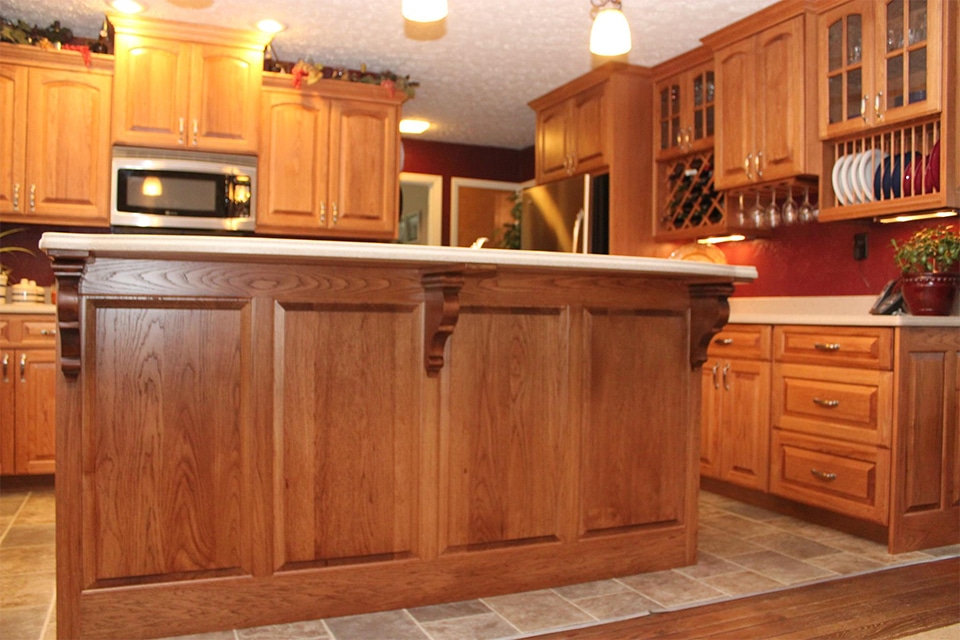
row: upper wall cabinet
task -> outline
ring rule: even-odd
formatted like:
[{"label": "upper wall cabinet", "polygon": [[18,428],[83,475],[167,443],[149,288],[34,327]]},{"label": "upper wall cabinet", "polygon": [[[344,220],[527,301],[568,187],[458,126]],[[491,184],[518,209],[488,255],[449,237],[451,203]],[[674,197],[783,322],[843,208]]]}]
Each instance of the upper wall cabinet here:
[{"label": "upper wall cabinet", "polygon": [[944,18],[942,0],[848,0],[839,4],[833,2],[819,17],[820,136],[826,140],[877,126],[896,123],[936,113],[941,110],[941,90]]},{"label": "upper wall cabinet", "polygon": [[110,149],[109,131],[113,64],[109,56],[92,55],[90,68],[85,67],[78,53],[72,52],[45,51],[35,47],[0,44],[0,123],[0,211],[4,222],[65,225],[104,226],[108,225]]},{"label": "upper wall cabinet", "polygon": [[704,38],[703,42],[714,51],[717,83],[716,186],[721,190],[748,188],[764,183],[781,181],[802,175],[819,174],[820,163],[814,115],[816,111],[815,17],[811,8],[813,3],[805,0],[785,0]]},{"label": "upper wall cabinet", "polygon": [[258,152],[259,108],[264,48],[270,37],[260,33],[152,20],[110,17],[115,29],[116,74],[113,119],[113,142],[118,144],[250,154]]},{"label": "upper wall cabinet", "polygon": [[605,84],[599,84],[576,95],[542,108],[537,114],[536,159],[537,182],[541,183],[589,171],[605,165],[605,144],[603,131],[605,104]]},{"label": "upper wall cabinet", "polygon": [[381,87],[332,81],[320,81],[302,90],[290,89],[290,75],[265,78],[262,115],[262,141],[260,154],[257,232],[325,237],[369,239],[394,239],[397,233],[399,185],[399,140],[398,123],[403,94],[391,95]]},{"label": "upper wall cabinet", "polygon": [[658,124],[656,153],[658,160],[688,153],[713,148],[716,121],[715,112],[716,87],[712,53],[705,47],[701,47],[655,67],[656,89],[655,103]]}]

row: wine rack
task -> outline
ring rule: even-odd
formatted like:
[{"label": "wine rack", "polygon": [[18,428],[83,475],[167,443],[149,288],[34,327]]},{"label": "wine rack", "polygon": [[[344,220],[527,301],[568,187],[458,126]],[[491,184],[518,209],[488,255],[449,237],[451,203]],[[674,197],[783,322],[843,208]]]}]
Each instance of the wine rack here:
[{"label": "wine rack", "polygon": [[657,222],[655,233],[657,240],[672,240],[691,239],[710,235],[712,230],[723,228],[725,215],[725,198],[723,193],[716,190],[713,182],[714,154],[710,151],[695,153],[673,160],[658,162],[657,169]]}]

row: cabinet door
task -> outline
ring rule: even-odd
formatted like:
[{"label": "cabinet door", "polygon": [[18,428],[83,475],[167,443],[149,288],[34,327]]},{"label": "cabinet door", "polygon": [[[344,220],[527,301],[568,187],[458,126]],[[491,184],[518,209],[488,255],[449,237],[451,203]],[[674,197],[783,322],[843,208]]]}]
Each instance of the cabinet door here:
[{"label": "cabinet door", "polygon": [[878,91],[874,106],[877,123],[897,122],[941,111],[940,88],[942,73],[942,0],[888,0],[877,8],[877,65]]},{"label": "cabinet door", "polygon": [[0,64],[0,143],[0,213],[6,214],[23,211],[25,204],[25,184],[24,169],[27,105],[27,69],[16,65]]},{"label": "cabinet door", "polygon": [[723,364],[721,360],[711,360],[704,364],[702,369],[701,390],[701,432],[700,473],[704,476],[720,478],[720,422],[721,400],[720,371]]},{"label": "cabinet door", "polygon": [[799,16],[767,30],[757,36],[756,57],[756,83],[758,87],[754,109],[757,115],[756,145],[755,152],[761,156],[755,174],[757,180],[766,181],[802,174],[805,130],[804,113],[804,96],[807,89],[804,82],[804,18]]},{"label": "cabinet door", "polygon": [[538,113],[537,132],[537,183],[567,176],[568,161],[567,134],[571,116],[571,104],[568,100],[544,109]]},{"label": "cabinet door", "polygon": [[192,61],[188,131],[189,147],[210,151],[238,153],[254,153],[258,151],[259,106],[262,71],[262,53],[254,50],[216,45],[201,44],[195,46]]},{"label": "cabinet door", "polygon": [[721,415],[721,478],[736,484],[763,491],[767,491],[769,472],[770,423],[770,364],[766,362],[729,360],[724,362],[721,371],[721,385],[723,389]]},{"label": "cabinet door", "polygon": [[571,141],[569,152],[573,155],[573,173],[585,172],[605,165],[604,150],[604,99],[605,85],[600,85],[574,98],[573,103],[573,129],[567,132]]},{"label": "cabinet door", "polygon": [[106,224],[108,215],[110,155],[109,130],[112,85],[110,76],[73,71],[36,68],[29,71],[28,100],[30,118],[26,151],[26,173],[29,184],[26,195],[26,214],[38,222],[88,222],[92,224]]},{"label": "cabinet door", "polygon": [[262,122],[263,130],[258,179],[257,232],[289,232],[294,230],[305,235],[318,235],[327,223],[328,150],[326,143],[329,132],[329,102],[317,96],[308,96],[292,91],[268,91],[263,94]]},{"label": "cabinet door", "polygon": [[116,97],[113,109],[113,141],[117,143],[151,147],[180,148],[187,144],[188,99],[191,45],[170,40],[121,34],[115,36],[115,85]]},{"label": "cabinet door", "polygon": [[670,157],[680,151],[680,147],[682,140],[681,127],[681,76],[674,76],[658,84],[656,89],[659,130],[657,152],[658,158]]},{"label": "cabinet door", "polygon": [[717,163],[715,180],[717,189],[723,190],[750,184],[754,176],[755,139],[756,85],[754,50],[754,39],[749,39],[734,44],[717,52],[715,59],[719,98],[717,102],[717,117],[720,123],[716,138],[717,149],[716,158]]},{"label": "cabinet door", "polygon": [[716,81],[712,62],[696,68],[684,75],[684,83],[687,89],[688,98],[684,102],[689,106],[684,110],[688,113],[689,120],[683,140],[688,151],[697,151],[712,147],[715,133],[716,112]]},{"label": "cabinet door", "polygon": [[15,375],[16,383],[15,419],[16,431],[16,472],[26,474],[54,473],[55,434],[56,350],[17,350]]},{"label": "cabinet door", "polygon": [[329,230],[355,236],[393,238],[396,234],[399,215],[398,200],[399,187],[398,164],[398,109],[395,105],[351,100],[334,100],[331,104],[330,131],[331,174],[330,179]]},{"label": "cabinet door", "polygon": [[15,374],[16,356],[14,350],[2,350],[0,354],[0,474],[7,475],[15,473],[15,427],[16,417],[15,404],[16,378]]},{"label": "cabinet door", "polygon": [[861,130],[873,121],[873,107],[870,97],[874,95],[874,0],[862,0],[847,3],[824,13],[818,17],[819,45],[818,73],[820,85],[820,108],[819,131],[822,138],[831,137]]}]

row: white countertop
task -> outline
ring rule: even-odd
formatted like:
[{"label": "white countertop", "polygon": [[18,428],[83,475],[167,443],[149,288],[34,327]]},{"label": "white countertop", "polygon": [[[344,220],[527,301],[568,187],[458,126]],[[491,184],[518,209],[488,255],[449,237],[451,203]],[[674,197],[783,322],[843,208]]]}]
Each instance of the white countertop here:
[{"label": "white countertop", "polygon": [[86,251],[102,255],[140,253],[161,257],[241,256],[248,260],[279,258],[328,258],[412,264],[467,264],[538,267],[562,269],[583,269],[637,274],[718,277],[746,283],[757,278],[757,270],[753,267],[654,258],[493,249],[476,249],[383,243],[282,239],[254,237],[130,234],[92,234],[44,233],[38,246],[44,250]]},{"label": "white countertop", "polygon": [[817,297],[730,297],[730,323],[755,324],[791,324],[857,326],[911,326],[960,327],[960,315],[942,316],[882,315],[871,315],[869,311],[875,300],[875,296],[821,296]]}]

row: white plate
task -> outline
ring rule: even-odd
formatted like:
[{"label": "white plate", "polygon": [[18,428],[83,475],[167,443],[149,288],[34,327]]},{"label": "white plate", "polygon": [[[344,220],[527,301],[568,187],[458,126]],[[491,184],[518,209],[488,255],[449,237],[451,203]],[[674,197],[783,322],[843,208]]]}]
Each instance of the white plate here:
[{"label": "white plate", "polygon": [[865,155],[864,151],[853,155],[846,168],[846,182],[849,192],[852,197],[854,202],[858,204],[865,202],[865,197],[859,177],[859,165]]},{"label": "white plate", "polygon": [[849,156],[842,156],[837,159],[834,165],[832,173],[832,186],[838,202],[842,205],[846,205],[847,204],[845,196],[840,187],[839,179],[839,175],[841,172],[841,168],[846,162]]},{"label": "white plate", "polygon": [[872,202],[876,200],[875,193],[875,180],[876,170],[882,167],[885,160],[889,157],[889,153],[883,151],[878,149],[873,149],[863,153],[861,158],[856,167],[857,178],[862,190],[864,197],[864,202]]}]

